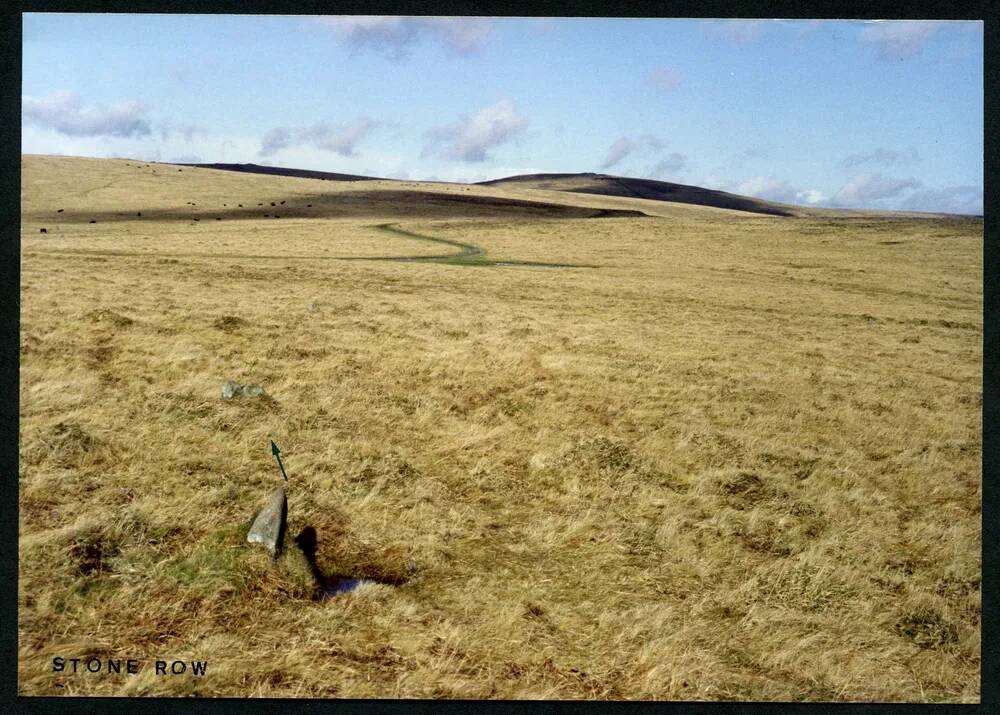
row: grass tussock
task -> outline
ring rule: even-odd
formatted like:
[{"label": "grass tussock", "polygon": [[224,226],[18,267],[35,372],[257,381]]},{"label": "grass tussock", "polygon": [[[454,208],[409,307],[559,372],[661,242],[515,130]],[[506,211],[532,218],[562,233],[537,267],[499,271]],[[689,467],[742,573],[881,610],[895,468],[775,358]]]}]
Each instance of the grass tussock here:
[{"label": "grass tussock", "polygon": [[[157,173],[131,162],[28,157],[23,172],[18,692],[26,694],[312,697],[978,702],[981,600],[982,223],[959,219],[820,215],[772,217],[539,189],[472,187],[469,191],[603,208],[642,208],[647,217],[550,218],[420,215],[418,201],[381,216],[375,184],[347,196],[335,183],[198,170]],[[390,220],[406,231],[484,248],[486,258],[600,266],[594,269],[545,269],[337,260],[341,256],[431,255],[442,248],[377,229]],[[51,658],[87,656],[208,660],[206,676],[56,676]],[[269,447],[274,439],[288,473],[289,526],[278,559],[244,542],[249,521],[281,479]],[[320,601],[317,575],[377,581]],[[261,385],[272,399],[221,399],[224,381]],[[292,218],[235,217],[213,211],[272,203]]]}]

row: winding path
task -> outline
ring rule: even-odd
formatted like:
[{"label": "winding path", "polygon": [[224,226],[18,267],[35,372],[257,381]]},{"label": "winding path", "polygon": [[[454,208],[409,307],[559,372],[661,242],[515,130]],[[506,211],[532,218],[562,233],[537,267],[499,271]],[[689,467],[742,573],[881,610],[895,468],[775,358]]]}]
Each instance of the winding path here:
[{"label": "winding path", "polygon": [[24,253],[43,253],[48,254],[174,258],[278,259],[322,260],[345,261],[382,261],[436,263],[453,265],[506,267],[569,268],[594,268],[594,265],[539,262],[514,260],[496,261],[485,258],[486,250],[474,245],[416,233],[399,228],[397,224],[385,223],[370,226],[381,231],[412,239],[436,243],[460,249],[458,253],[406,256],[357,256],[262,255],[219,253],[159,253],[113,250],[98,251],[83,249],[29,249]]},{"label": "winding path", "polygon": [[373,226],[379,230],[408,238],[442,244],[461,249],[460,253],[420,256],[370,257],[347,258],[344,260],[380,260],[418,262],[428,262],[465,265],[505,267],[528,267],[561,268],[594,267],[585,265],[522,261],[493,261],[485,258],[486,250],[474,245],[416,233],[398,228],[398,224],[385,223]]}]

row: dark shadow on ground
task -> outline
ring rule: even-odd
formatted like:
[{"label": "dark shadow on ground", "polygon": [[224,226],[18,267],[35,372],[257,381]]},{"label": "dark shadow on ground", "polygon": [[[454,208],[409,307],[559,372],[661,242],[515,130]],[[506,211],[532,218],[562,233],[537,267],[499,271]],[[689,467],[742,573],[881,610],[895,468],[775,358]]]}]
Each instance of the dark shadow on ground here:
[{"label": "dark shadow on ground", "polygon": [[366,583],[379,583],[396,586],[406,582],[406,578],[390,578],[384,577],[376,578],[368,576],[357,576],[342,574],[324,574],[317,563],[317,555],[318,539],[316,529],[308,525],[293,539],[305,557],[316,582],[313,596],[314,600],[323,600],[334,596],[340,593],[349,592]]},{"label": "dark shadow on ground", "polygon": [[24,219],[48,227],[62,224],[124,222],[168,221],[210,223],[217,221],[298,219],[305,218],[353,218],[362,217],[426,219],[486,218],[511,220],[524,219],[631,218],[648,216],[640,211],[581,207],[497,197],[403,190],[373,190],[304,195],[293,198],[236,196],[225,202],[226,206],[206,204],[197,194],[188,198],[194,205],[154,208],[138,205],[115,211],[65,209],[60,213],[56,205],[49,210],[25,214]]}]

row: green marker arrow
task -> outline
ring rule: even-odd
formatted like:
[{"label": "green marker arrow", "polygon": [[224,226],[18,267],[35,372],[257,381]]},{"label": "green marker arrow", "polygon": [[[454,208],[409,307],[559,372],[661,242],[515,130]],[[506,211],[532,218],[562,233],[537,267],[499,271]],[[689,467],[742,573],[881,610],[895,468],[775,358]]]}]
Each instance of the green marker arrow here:
[{"label": "green marker arrow", "polygon": [[278,447],[272,439],[271,444],[271,450],[274,457],[276,458],[277,462],[285,481],[287,481],[287,475],[284,468],[280,458],[280,451]]}]

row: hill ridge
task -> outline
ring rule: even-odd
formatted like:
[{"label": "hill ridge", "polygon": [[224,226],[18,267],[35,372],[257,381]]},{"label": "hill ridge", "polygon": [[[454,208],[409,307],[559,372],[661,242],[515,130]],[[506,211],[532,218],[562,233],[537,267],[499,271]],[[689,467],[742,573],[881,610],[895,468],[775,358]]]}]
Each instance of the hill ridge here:
[{"label": "hill ridge", "polygon": [[[546,189],[567,192],[643,199],[727,209],[774,216],[794,216],[796,207],[698,186],[590,172],[570,173],[553,172],[517,175],[472,183],[477,186],[497,186],[514,185],[520,187]],[[396,179],[313,170],[270,166],[251,163],[178,163],[183,166],[241,172],[335,181],[401,181]]]},{"label": "hill ridge", "polygon": [[528,186],[535,188],[577,193],[594,194],[708,206],[776,216],[794,216],[798,207],[703,187],[644,178],[636,178],[597,173],[586,172],[582,173],[547,173],[519,175],[477,183],[481,185],[503,186],[508,185]]}]

